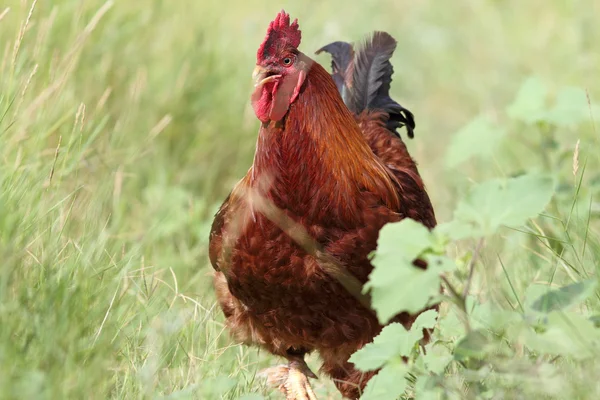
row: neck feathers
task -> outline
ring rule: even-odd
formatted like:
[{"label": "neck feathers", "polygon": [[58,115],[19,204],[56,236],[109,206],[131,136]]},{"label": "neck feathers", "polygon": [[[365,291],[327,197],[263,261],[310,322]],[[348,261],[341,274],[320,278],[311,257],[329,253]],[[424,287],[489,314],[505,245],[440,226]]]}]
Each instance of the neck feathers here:
[{"label": "neck feathers", "polygon": [[260,130],[251,178],[256,184],[259,179],[270,181],[268,193],[282,208],[295,209],[303,215],[337,210],[352,218],[363,190],[380,197],[383,204],[396,211],[399,207],[399,198],[394,179],[378,158],[374,155],[353,116],[344,104],[330,75],[318,64],[313,62],[304,86],[297,99],[290,107],[287,115],[282,122],[265,124]]}]

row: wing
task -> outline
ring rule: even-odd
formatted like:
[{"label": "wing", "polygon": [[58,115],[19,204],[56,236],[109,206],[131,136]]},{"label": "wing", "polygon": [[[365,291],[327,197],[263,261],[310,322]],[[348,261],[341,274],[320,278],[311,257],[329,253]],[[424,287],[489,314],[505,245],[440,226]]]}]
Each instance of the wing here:
[{"label": "wing", "polygon": [[229,271],[230,261],[236,242],[246,229],[253,217],[251,208],[248,206],[248,202],[244,199],[247,188],[247,175],[237,183],[225,200],[216,214],[212,224],[209,239],[209,258],[214,269],[227,275]]},{"label": "wing", "polygon": [[209,237],[209,258],[214,270],[219,271],[219,260],[222,249],[222,232],[226,217],[229,208],[231,193],[230,193],[225,200],[219,209],[214,218]]},{"label": "wing", "polygon": [[397,129],[405,125],[410,139],[414,136],[415,123],[413,114],[390,97],[389,92],[392,79],[393,69],[390,59],[396,47],[396,40],[386,32],[374,32],[355,49],[351,44],[343,42],[335,42],[321,48],[317,53],[325,51],[332,55],[332,75],[346,105],[354,113],[363,133],[373,151],[392,172],[397,179],[402,200],[402,214],[418,221],[431,228],[436,225],[434,210],[415,163],[398,133]]},{"label": "wing", "polygon": [[370,112],[366,111],[357,117],[359,125],[372,150],[391,171],[398,181],[401,204],[400,212],[407,217],[421,222],[430,229],[436,225],[436,220],[434,210],[415,162],[410,155],[404,142],[396,136],[391,134],[385,123],[386,114],[382,112]]},{"label": "wing", "polygon": [[386,128],[399,137],[397,129],[405,126],[409,137],[414,138],[415,121],[413,114],[390,97],[389,92],[394,70],[390,60],[396,48],[397,42],[392,36],[385,32],[376,31],[362,42],[355,51],[351,44],[343,42],[335,42],[325,46],[317,51],[317,55],[324,50],[332,55],[332,75],[346,105],[355,115],[359,115],[366,110],[379,110],[385,112],[388,116],[386,123]]}]

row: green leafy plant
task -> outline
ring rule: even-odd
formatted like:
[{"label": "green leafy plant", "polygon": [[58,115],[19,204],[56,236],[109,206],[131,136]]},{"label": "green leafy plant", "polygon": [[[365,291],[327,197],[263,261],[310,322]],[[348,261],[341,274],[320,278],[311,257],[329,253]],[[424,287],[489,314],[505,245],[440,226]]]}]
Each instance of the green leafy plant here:
[{"label": "green leafy plant", "polygon": [[[484,179],[470,186],[459,200],[450,221],[440,224],[431,231],[411,219],[389,224],[382,229],[373,261],[375,267],[364,290],[370,292],[379,319],[384,324],[399,312],[415,313],[428,307],[438,306],[420,314],[409,330],[397,323],[388,324],[374,341],[355,353],[350,360],[362,371],[380,370],[366,387],[362,399],[395,399],[400,397],[430,399],[453,395],[482,398],[491,398],[521,391],[536,395],[550,395],[556,384],[546,385],[548,381],[562,382],[560,360],[590,360],[598,355],[600,332],[584,305],[597,300],[597,278],[587,273],[583,277],[575,264],[583,262],[572,242],[568,225],[573,214],[574,202],[562,201],[554,196],[563,175],[545,169],[549,156],[540,160],[538,172],[521,173],[511,177]],[[486,251],[486,244],[508,233],[536,239],[535,251],[549,250],[548,263],[555,265],[546,284],[534,283],[525,288],[525,294],[518,293],[501,258],[496,255],[510,291],[502,290],[504,300],[491,295],[496,288],[490,283],[491,292],[486,294],[486,284],[480,285],[478,295],[471,294],[476,269]],[[584,123],[584,92],[571,88],[559,89],[554,106],[547,103],[548,89],[538,77],[525,82],[507,111],[508,120],[516,127],[540,128],[548,136],[556,129]],[[482,160],[501,151],[501,141],[510,139],[510,124],[500,128],[487,117],[478,117],[455,136],[447,152],[447,165],[454,167],[470,159]],[[563,285],[557,282],[557,268],[560,263],[571,272]],[[544,230],[564,232],[566,240],[549,236]],[[424,270],[413,265],[415,259],[425,260],[429,267]],[[575,198],[579,195],[581,180],[575,182]],[[467,250],[472,240],[476,243],[474,251]],[[423,341],[424,331],[428,331],[429,341]],[[574,117],[567,120],[560,117],[566,113]],[[570,244],[571,253],[563,244]],[[452,248],[456,257],[449,257]]]},{"label": "green leafy plant", "polygon": [[[501,193],[511,178],[524,175],[551,180],[555,194],[543,213],[519,226],[499,227],[493,234],[454,240],[460,229],[421,234],[425,244],[415,255],[437,265],[435,274],[422,274],[405,256],[385,263],[383,252],[376,255],[378,268],[405,268],[398,279],[423,279],[428,291],[375,279],[369,290],[380,298],[404,296],[398,304],[380,301],[382,321],[401,308],[439,304],[435,325],[427,345],[417,340],[403,363],[399,353],[381,362],[386,371],[368,386],[374,395],[428,399],[511,398],[599,399],[600,364],[593,357],[600,318],[600,303],[593,282],[598,276],[600,193],[598,78],[600,28],[591,3],[556,0],[521,2],[471,1],[466,8],[458,2],[380,0],[350,7],[347,1],[205,1],[7,0],[0,3],[0,333],[0,399],[240,399],[280,398],[257,377],[257,371],[282,361],[236,343],[227,334],[212,291],[206,243],[216,209],[253,160],[258,124],[249,104],[257,46],[264,38],[266,23],[282,6],[302,23],[303,49],[307,54],[334,40],[355,41],[374,29],[388,31],[399,40],[391,95],[416,114],[417,135],[406,144],[418,162],[440,221],[451,221],[455,206],[479,185],[496,178]],[[330,379],[312,381],[319,400],[340,397]],[[409,237],[400,232],[382,237],[391,251]],[[460,225],[468,231],[489,229],[471,217]],[[540,74],[519,89],[520,81],[529,70]],[[402,333],[405,347],[420,332]],[[405,287],[416,293],[416,298],[392,291]],[[318,357],[307,358],[312,370],[318,370]],[[331,59],[321,54],[316,60],[327,67]]]}]

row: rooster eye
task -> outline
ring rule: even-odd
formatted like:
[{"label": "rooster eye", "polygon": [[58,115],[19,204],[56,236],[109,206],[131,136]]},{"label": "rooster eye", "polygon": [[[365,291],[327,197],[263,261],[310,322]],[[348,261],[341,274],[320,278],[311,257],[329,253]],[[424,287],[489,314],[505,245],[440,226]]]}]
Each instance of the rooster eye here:
[{"label": "rooster eye", "polygon": [[293,60],[289,57],[287,57],[282,60],[283,65],[287,66],[291,65],[292,61]]}]

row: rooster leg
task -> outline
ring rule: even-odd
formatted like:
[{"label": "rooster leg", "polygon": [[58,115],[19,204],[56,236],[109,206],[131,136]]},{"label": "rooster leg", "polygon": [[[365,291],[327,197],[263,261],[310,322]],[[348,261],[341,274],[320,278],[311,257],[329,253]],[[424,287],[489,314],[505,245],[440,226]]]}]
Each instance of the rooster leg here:
[{"label": "rooster leg", "polygon": [[317,400],[316,396],[310,384],[308,378],[318,378],[309,368],[303,358],[292,358],[287,365],[281,365],[269,368],[261,371],[261,375],[266,376],[268,384],[279,389],[285,396],[287,400]]}]

